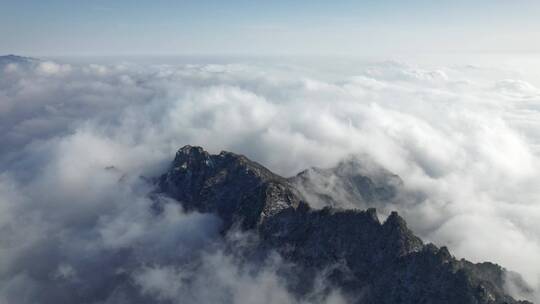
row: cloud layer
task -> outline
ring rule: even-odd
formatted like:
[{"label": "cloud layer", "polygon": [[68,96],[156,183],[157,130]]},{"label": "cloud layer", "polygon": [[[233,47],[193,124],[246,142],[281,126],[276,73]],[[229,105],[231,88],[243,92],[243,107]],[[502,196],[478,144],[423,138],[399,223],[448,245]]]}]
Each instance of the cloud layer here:
[{"label": "cloud layer", "polygon": [[[106,65],[72,65],[49,62],[5,65],[0,72],[0,218],[0,299],[12,303],[31,303],[39,296],[43,302],[82,298],[121,303],[128,300],[129,289],[137,289],[141,298],[167,301],[184,296],[201,303],[211,301],[181,283],[186,280],[201,288],[210,283],[222,291],[208,296],[231,295],[231,302],[251,302],[255,294],[246,294],[244,290],[275,296],[262,298],[277,303],[291,297],[280,281],[273,264],[253,276],[217,245],[219,221],[211,215],[186,214],[172,203],[158,218],[149,211],[148,186],[143,177],[152,177],[164,171],[177,148],[186,144],[200,145],[212,152],[227,150],[241,153],[288,177],[309,166],[330,167],[349,155],[365,155],[403,179],[407,194],[399,203],[378,206],[383,214],[397,208],[417,234],[429,241],[448,246],[455,255],[477,261],[491,260],[522,274],[531,286],[540,286],[540,188],[539,151],[540,138],[540,90],[524,79],[508,78],[517,74],[486,67],[462,66],[423,68],[395,62],[371,63],[335,73],[293,65],[260,63],[243,64],[149,65],[128,64]],[[205,262],[195,268],[184,263],[194,253]],[[108,286],[99,285],[106,278],[108,282],[124,282]],[[222,277],[208,274],[218,268]],[[337,296],[322,300],[339,301]]]}]

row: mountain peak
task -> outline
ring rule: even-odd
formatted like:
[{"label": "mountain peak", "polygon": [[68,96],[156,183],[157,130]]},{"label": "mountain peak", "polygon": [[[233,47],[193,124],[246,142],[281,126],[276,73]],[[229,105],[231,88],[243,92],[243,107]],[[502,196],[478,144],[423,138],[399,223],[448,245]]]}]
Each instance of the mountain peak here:
[{"label": "mountain peak", "polygon": [[225,222],[225,228],[229,227],[238,221],[244,228],[250,228],[259,224],[268,216],[287,208],[295,208],[299,205],[300,197],[290,186],[286,179],[273,173],[259,164],[250,160],[245,156],[223,151],[217,155],[210,154],[201,147],[187,145],[178,150],[172,165],[168,172],[160,177],[159,183],[161,191],[165,192],[182,203],[186,209],[192,209],[204,212],[217,212]]},{"label": "mountain peak", "polygon": [[185,146],[179,149],[177,153],[178,154],[183,154],[187,155],[192,154],[197,154],[206,153],[206,152],[202,147],[198,146],[185,145]]},{"label": "mountain peak", "polygon": [[181,170],[193,169],[197,170],[200,169],[199,166],[204,165],[208,166],[212,165],[211,159],[209,153],[205,151],[202,147],[186,145],[177,151],[173,164],[173,167],[177,170]]},{"label": "mountain peak", "polygon": [[[505,270],[494,264],[476,264],[462,260],[457,261],[445,247],[438,248],[432,244],[425,245],[408,227],[404,219],[393,211],[383,223],[379,221],[375,207],[366,210],[326,207],[319,209],[310,207],[309,196],[297,189],[295,179],[285,179],[244,156],[224,151],[216,155],[206,152],[203,148],[195,146],[185,146],[179,149],[169,170],[159,178],[158,185],[161,192],[177,200],[188,210],[215,213],[223,220],[223,233],[235,227],[255,233],[260,241],[254,250],[258,254],[247,254],[256,257],[275,251],[287,261],[294,264],[297,270],[288,287],[300,296],[307,290],[316,288],[315,272],[333,268],[330,278],[333,284],[357,299],[361,295],[362,303],[462,303],[471,304],[522,303],[505,294],[504,289]],[[325,170],[316,172],[324,184]],[[313,170],[309,170],[295,177],[303,178]],[[371,181],[376,180],[368,176],[362,176]],[[383,184],[372,189],[384,188]]]},{"label": "mountain peak", "polygon": [[400,216],[399,215],[397,211],[392,211],[384,223],[384,226],[396,228],[401,229],[406,229],[407,227],[407,225],[404,219]]}]

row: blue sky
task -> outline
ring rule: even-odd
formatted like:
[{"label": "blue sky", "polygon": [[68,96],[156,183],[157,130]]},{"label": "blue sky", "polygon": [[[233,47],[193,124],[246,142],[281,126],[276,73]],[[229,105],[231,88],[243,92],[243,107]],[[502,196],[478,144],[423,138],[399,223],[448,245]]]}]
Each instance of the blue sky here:
[{"label": "blue sky", "polygon": [[429,1],[425,0],[355,1],[262,1],[104,1],[98,0],[84,1],[0,0],[0,52],[33,55],[69,55],[190,54],[289,54],[358,55],[405,52],[540,52],[540,0],[523,0]]}]

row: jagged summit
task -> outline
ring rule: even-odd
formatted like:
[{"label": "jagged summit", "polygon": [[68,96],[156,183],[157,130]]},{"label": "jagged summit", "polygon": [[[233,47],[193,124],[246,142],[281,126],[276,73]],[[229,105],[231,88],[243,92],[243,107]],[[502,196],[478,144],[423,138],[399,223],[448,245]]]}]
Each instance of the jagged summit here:
[{"label": "jagged summit", "polygon": [[[408,228],[404,219],[400,217],[396,211],[392,211],[388,218],[386,220],[384,224],[386,226],[391,227],[396,229],[400,229],[402,230]],[[372,208],[370,209],[374,209],[376,208]]]},{"label": "jagged summit", "polygon": [[[287,261],[295,265],[296,271],[286,285],[300,297],[316,286],[315,273],[330,269],[328,277],[332,284],[349,296],[352,303],[522,303],[505,294],[504,285],[506,270],[497,265],[489,263],[474,264],[464,260],[456,260],[445,247],[438,248],[432,244],[425,244],[408,228],[404,219],[394,212],[381,224],[374,208],[364,210],[327,207],[319,209],[310,206],[308,189],[297,190],[298,180],[284,178],[241,155],[225,152],[215,155],[208,153],[201,147],[185,146],[178,151],[169,170],[158,179],[159,191],[179,201],[186,209],[216,213],[224,222],[224,233],[235,227],[257,234],[260,241],[254,250],[256,257],[271,252],[276,252]],[[378,185],[372,189],[385,188],[380,179],[364,176],[372,181],[377,180]],[[394,176],[385,172],[384,176]]]},{"label": "jagged summit", "polygon": [[235,223],[239,223],[245,228],[252,228],[259,224],[266,218],[286,208],[297,208],[300,202],[300,196],[286,179],[273,173],[259,164],[250,160],[244,156],[228,152],[222,152],[218,155],[211,155],[200,147],[185,146],[177,152],[170,170],[159,178],[159,185],[161,190],[181,202],[185,208],[198,210],[204,212],[217,212],[224,221],[227,227]]}]

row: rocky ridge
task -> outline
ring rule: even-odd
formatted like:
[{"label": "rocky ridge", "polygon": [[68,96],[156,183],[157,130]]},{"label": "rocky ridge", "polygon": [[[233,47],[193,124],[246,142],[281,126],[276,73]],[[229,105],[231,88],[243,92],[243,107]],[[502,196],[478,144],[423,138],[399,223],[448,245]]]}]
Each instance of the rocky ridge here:
[{"label": "rocky ridge", "polygon": [[[157,184],[160,192],[177,200],[188,210],[216,213],[223,221],[223,233],[236,228],[254,233],[260,240],[256,250],[260,252],[276,251],[287,261],[297,266],[295,277],[288,285],[300,297],[314,285],[314,274],[324,269],[329,270],[328,277],[333,286],[343,291],[354,303],[529,303],[516,300],[505,293],[504,282],[507,271],[498,265],[490,263],[474,263],[454,258],[446,247],[439,248],[432,244],[424,244],[408,227],[404,220],[394,211],[382,224],[378,218],[376,210],[341,209],[329,207],[315,209],[310,206],[304,191],[296,189],[304,173],[288,179],[275,174],[244,156],[228,152],[212,155],[199,147],[185,146],[178,151],[169,170],[158,179]],[[378,186],[364,179],[357,184],[366,186],[355,188],[363,197],[380,199],[390,192],[391,187]]]}]

